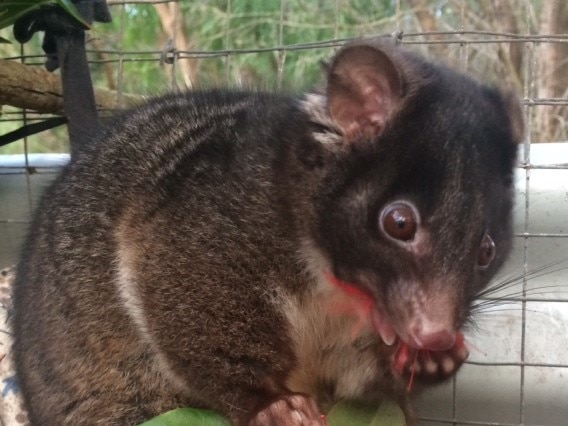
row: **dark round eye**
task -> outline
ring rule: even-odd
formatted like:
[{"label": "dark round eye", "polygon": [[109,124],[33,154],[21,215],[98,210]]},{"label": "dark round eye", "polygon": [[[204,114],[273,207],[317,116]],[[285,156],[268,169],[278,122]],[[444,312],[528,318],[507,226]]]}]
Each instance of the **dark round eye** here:
[{"label": "dark round eye", "polygon": [[486,269],[491,263],[495,256],[496,249],[495,244],[488,232],[486,232],[483,237],[480,246],[478,256],[477,265],[479,269]]},{"label": "dark round eye", "polygon": [[383,209],[380,220],[381,230],[391,238],[400,241],[407,242],[413,239],[416,233],[418,226],[418,220],[416,210],[407,203],[400,202],[396,202],[389,205]]}]

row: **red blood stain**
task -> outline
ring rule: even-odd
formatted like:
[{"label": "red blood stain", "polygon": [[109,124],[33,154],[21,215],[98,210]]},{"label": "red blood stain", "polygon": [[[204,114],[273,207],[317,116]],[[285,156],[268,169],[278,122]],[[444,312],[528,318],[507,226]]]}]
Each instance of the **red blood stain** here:
[{"label": "red blood stain", "polygon": [[372,297],[364,291],[359,288],[355,285],[339,279],[327,271],[325,275],[328,280],[332,285],[340,290],[350,297],[352,303],[338,304],[334,304],[334,305],[330,312],[335,314],[352,315],[358,318],[352,329],[351,335],[354,340],[359,334],[364,326],[369,320],[374,305],[374,301]]}]

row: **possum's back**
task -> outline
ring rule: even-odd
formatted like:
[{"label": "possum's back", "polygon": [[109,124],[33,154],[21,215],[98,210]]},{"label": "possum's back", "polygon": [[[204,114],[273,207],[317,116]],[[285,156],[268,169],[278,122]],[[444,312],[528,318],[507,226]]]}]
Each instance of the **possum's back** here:
[{"label": "possum's back", "polygon": [[475,300],[505,260],[511,243],[512,174],[516,148],[523,131],[521,108],[515,98],[381,40],[358,41],[341,48],[328,66],[325,90],[294,99],[280,95],[215,91],[165,96],[123,116],[96,142],[73,161],[39,206],[17,275],[15,299],[15,356],[32,420],[38,425],[135,424],[176,406],[207,407],[228,416],[237,426],[324,425],[320,413],[342,398],[377,403],[386,395],[400,402],[409,425],[415,425],[407,380],[421,387],[451,378],[467,358],[462,331],[469,320]]},{"label": "possum's back", "polygon": [[[159,413],[178,406],[181,400],[197,406],[200,402],[171,388],[171,376],[166,381],[162,376],[174,368],[160,366],[144,319],[137,314],[139,302],[131,282],[135,279],[150,281],[141,291],[159,293],[161,281],[192,264],[191,280],[204,285],[215,278],[234,281],[236,277],[221,277],[219,261],[209,255],[221,251],[234,254],[224,257],[250,276],[258,266],[250,262],[259,256],[258,249],[275,250],[275,259],[283,255],[281,243],[277,251],[269,242],[283,232],[274,228],[273,212],[266,210],[267,198],[273,197],[270,166],[279,140],[274,133],[293,103],[287,98],[258,93],[235,93],[219,91],[165,96],[117,119],[106,133],[68,166],[42,199],[21,259],[15,287],[15,346],[22,389],[30,405],[32,418],[37,424],[48,425],[55,419],[83,419],[90,409],[88,398],[98,394],[121,395],[125,412],[134,400],[148,412]],[[105,414],[98,405],[96,416],[100,424],[111,424],[121,406],[113,402]],[[216,309],[215,301],[203,300],[202,307],[194,300],[194,309]],[[262,227],[274,237],[260,243]],[[131,416],[132,423],[141,420],[139,410]],[[184,286],[180,291],[179,301],[188,296]],[[40,416],[48,412],[53,416],[48,419]],[[155,303],[160,304],[160,294],[156,294]],[[143,259],[138,265],[135,253]]]}]

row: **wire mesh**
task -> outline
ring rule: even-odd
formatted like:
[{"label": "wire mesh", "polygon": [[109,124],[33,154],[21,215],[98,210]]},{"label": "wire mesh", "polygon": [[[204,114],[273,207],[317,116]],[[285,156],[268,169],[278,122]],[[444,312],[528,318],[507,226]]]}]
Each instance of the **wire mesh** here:
[{"label": "wire mesh", "polygon": [[[558,219],[559,226],[544,226],[547,215],[568,218],[568,187],[560,185],[560,197],[552,200],[556,205],[548,205],[548,193],[533,185],[545,176],[556,183],[568,182],[568,149],[542,160],[532,161],[532,154],[536,147],[536,121],[540,109],[568,107],[567,93],[554,97],[540,97],[537,84],[544,67],[539,56],[543,46],[568,43],[568,34],[539,34],[537,7],[542,7],[541,2],[527,0],[509,3],[517,5],[518,31],[491,27],[496,21],[485,24],[475,17],[487,2],[461,1],[378,1],[388,12],[379,19],[370,12],[369,18],[344,29],[345,9],[354,2],[335,0],[331,8],[333,12],[323,36],[296,40],[288,37],[299,25],[297,1],[281,0],[270,14],[258,13],[259,23],[251,23],[249,43],[242,43],[234,26],[244,16],[237,10],[242,2],[232,0],[202,3],[217,6],[215,10],[224,16],[225,24],[215,43],[205,48],[198,45],[181,45],[179,28],[182,22],[189,27],[208,25],[206,21],[199,22],[184,12],[184,2],[164,1],[128,1],[110,0],[109,4],[115,22],[113,32],[93,34],[87,45],[93,73],[100,76],[110,67],[114,82],[108,85],[120,105],[124,105],[124,96],[140,85],[143,94],[203,85],[249,85],[253,83],[290,90],[290,65],[302,66],[301,58],[330,56],[334,48],[355,37],[393,34],[404,44],[433,56],[442,52],[446,61],[458,67],[484,75],[489,64],[498,62],[506,49],[522,49],[521,81],[507,81],[521,92],[528,129],[517,171],[518,188],[514,252],[507,272],[522,273],[517,286],[507,294],[484,298],[489,302],[513,303],[520,317],[508,326],[493,325],[504,332],[513,331],[517,349],[492,357],[473,357],[460,374],[432,398],[425,397],[420,400],[421,425],[500,425],[560,426],[566,423],[568,408],[563,401],[554,402],[555,397],[566,398],[568,386],[568,356],[564,355],[568,323],[561,320],[568,317],[565,264],[559,263],[544,270],[544,274],[531,274],[537,267],[568,259],[567,220]],[[14,261],[37,196],[65,161],[62,157],[42,159],[30,148],[29,137],[19,142],[21,157],[0,155],[0,268]],[[155,32],[155,43],[141,45],[126,40],[134,13],[156,14],[157,7],[167,8],[173,31],[148,27],[148,32]],[[47,114],[5,106],[0,117],[0,130],[44,119]],[[41,65],[45,59],[37,47],[26,46],[3,58],[31,65]],[[245,58],[266,55],[274,64],[274,75],[258,77],[247,63]],[[429,10],[432,16],[441,20],[446,11],[452,7],[452,19],[428,31],[420,27],[419,11]],[[255,26],[266,25],[269,20],[276,35],[272,44],[255,44]],[[138,80],[140,67],[152,67],[161,78],[158,89],[144,87],[146,82]],[[536,346],[534,334],[541,334],[560,341],[558,345]],[[188,63],[197,64],[201,74],[200,82],[185,73]],[[485,389],[486,395],[471,397],[466,390],[473,383]],[[66,139],[65,131],[60,130],[39,138]],[[558,336],[547,330],[556,319],[557,307],[559,316]],[[225,71],[208,79],[202,77],[218,67]],[[315,16],[307,20],[316,27],[321,17]],[[539,320],[534,319],[533,310],[545,312]],[[566,126],[556,133],[566,140]],[[105,41],[104,46],[95,43],[99,38]]]}]

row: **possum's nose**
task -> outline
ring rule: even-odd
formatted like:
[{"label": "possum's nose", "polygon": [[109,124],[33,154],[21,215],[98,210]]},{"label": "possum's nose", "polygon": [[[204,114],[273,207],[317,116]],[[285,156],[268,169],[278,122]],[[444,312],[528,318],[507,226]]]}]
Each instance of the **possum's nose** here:
[{"label": "possum's nose", "polygon": [[411,336],[412,340],[415,341],[410,344],[417,349],[425,349],[431,351],[444,351],[453,348],[456,342],[456,333],[455,333],[444,330],[433,333],[418,333]]},{"label": "possum's nose", "polygon": [[417,349],[422,349],[434,351],[442,351],[450,349],[455,345],[456,339],[456,332],[446,330],[434,331],[430,331],[422,327],[419,329],[414,331],[411,335],[409,345],[414,347]]},{"label": "possum's nose", "polygon": [[455,292],[449,291],[440,292],[436,290],[439,286],[433,285],[427,287],[428,292],[423,290],[416,284],[417,289],[414,295],[411,294],[407,304],[411,309],[407,316],[406,326],[401,327],[401,338],[410,346],[418,350],[443,351],[453,348],[456,343],[459,328],[458,313],[454,307],[459,306],[459,301]]}]

